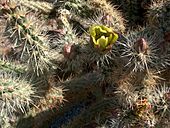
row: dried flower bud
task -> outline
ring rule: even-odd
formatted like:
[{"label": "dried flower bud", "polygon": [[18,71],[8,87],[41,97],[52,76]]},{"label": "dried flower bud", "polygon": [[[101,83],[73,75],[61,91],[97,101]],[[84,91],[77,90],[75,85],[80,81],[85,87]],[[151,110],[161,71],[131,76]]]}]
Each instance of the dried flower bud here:
[{"label": "dried flower bud", "polygon": [[138,53],[142,53],[146,54],[148,49],[148,45],[145,39],[143,38],[139,38],[141,39],[137,40],[134,47],[135,49]]},{"label": "dried flower bud", "polygon": [[63,51],[64,57],[68,58],[72,58],[74,55],[74,47],[73,49],[74,45],[72,44],[66,44],[63,49]]}]

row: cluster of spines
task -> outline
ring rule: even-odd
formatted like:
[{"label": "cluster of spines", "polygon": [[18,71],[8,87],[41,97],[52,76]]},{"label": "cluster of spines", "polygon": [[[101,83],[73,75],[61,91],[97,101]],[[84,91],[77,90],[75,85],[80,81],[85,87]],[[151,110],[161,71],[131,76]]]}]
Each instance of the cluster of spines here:
[{"label": "cluster of spines", "polygon": [[49,41],[46,36],[41,30],[43,29],[42,23],[37,20],[33,15],[33,13],[27,12],[29,11],[19,5],[17,5],[17,3],[10,2],[5,4],[3,9],[5,17],[5,19],[7,15],[7,26],[5,34],[7,35],[10,34],[9,38],[11,39],[14,49],[21,49],[16,53],[20,55],[19,60],[24,63],[28,63],[29,65],[33,70],[33,71],[37,73],[38,75],[44,71],[44,69],[48,69],[48,68],[50,64],[50,59],[48,55],[49,49],[50,51],[49,45]]},{"label": "cluster of spines", "polygon": [[37,11],[43,13],[47,14],[51,13],[51,12],[53,9],[53,4],[45,1],[38,1],[28,0],[24,0],[20,1],[16,0],[16,1],[20,2],[21,5],[26,6],[26,7],[36,11],[37,13]]},{"label": "cluster of spines", "polygon": [[17,64],[15,63],[2,60],[0,60],[0,69],[7,72],[16,72],[14,73],[20,74],[26,72],[26,66],[24,65]]},{"label": "cluster of spines", "polygon": [[[142,127],[154,127],[158,125],[165,115],[168,115],[169,101],[168,95],[169,93],[169,83],[165,81],[165,79],[160,78],[160,73],[154,73],[156,72],[150,70],[150,72],[148,73],[137,72],[128,74],[125,78],[118,81],[113,81],[116,82],[114,86],[118,87],[116,92],[114,91],[110,92],[114,98],[114,99],[118,98],[118,101],[117,106],[120,104],[121,108],[119,116],[117,116],[110,111],[111,116],[109,116],[106,118],[110,123],[106,126],[115,127],[113,126],[126,127],[130,126],[135,127],[139,126]],[[161,84],[164,83],[165,82],[165,84]]]},{"label": "cluster of spines", "polygon": [[14,115],[18,112],[19,113],[26,113],[27,109],[32,105],[34,104],[32,99],[35,95],[35,90],[32,84],[22,78],[18,78],[9,74],[1,73],[1,77],[0,90],[1,109],[0,114],[1,112],[1,117],[8,118],[11,120],[11,119],[17,115]]},{"label": "cluster of spines", "polygon": [[[124,67],[128,67],[133,71],[138,71],[148,70],[148,72],[151,68],[158,69],[159,69],[160,66],[159,61],[162,58],[159,58],[159,52],[160,48],[158,46],[157,41],[160,42],[161,40],[162,39],[158,37],[159,35],[159,33],[150,31],[149,28],[145,28],[142,30],[140,30],[136,32],[130,32],[129,34],[125,35],[125,41],[120,41],[120,47],[122,47],[122,49],[120,51],[120,55],[123,59],[124,62],[125,60],[126,66]],[[127,63],[126,61],[127,59]]]},{"label": "cluster of spines", "polygon": [[[121,97],[125,100],[120,100],[120,105],[122,102],[122,105],[125,110],[119,115],[123,116],[113,121],[121,120],[117,126],[128,126],[126,127],[132,126],[136,127],[138,125],[145,127],[152,127],[156,126],[161,119],[157,119],[162,116],[162,112],[167,108],[168,100],[164,100],[169,91],[168,83],[166,83],[166,87],[160,83],[164,81],[162,79],[161,82],[153,80],[156,78],[159,78],[159,76],[155,76],[151,73],[153,69],[158,72],[159,72],[167,67],[169,62],[168,58],[169,58],[168,54],[159,54],[163,47],[160,47],[162,39],[163,39],[163,35],[159,29],[154,29],[147,26],[143,30],[139,30],[133,33],[133,32],[123,35],[120,34],[120,37],[117,43],[118,45],[117,49],[117,53],[120,58],[119,61],[121,64],[117,63],[117,69],[116,66],[111,65],[111,70],[106,71],[104,68],[104,72],[109,72],[112,70],[116,70],[119,68],[124,68],[122,69],[125,73],[120,79],[118,76],[121,76],[119,72],[116,78],[118,79],[113,78],[109,78],[110,81],[106,81],[110,84],[109,82],[113,82],[114,84],[118,84],[119,88],[122,87],[119,91],[124,95],[118,96],[119,98]],[[99,56],[99,60],[102,54],[97,54],[95,50],[97,50],[92,48],[86,53],[90,53],[90,55],[85,57],[87,58],[93,54],[95,57],[92,57],[90,62],[98,61],[98,57]],[[91,2],[92,6],[97,7],[104,10],[106,6],[104,4],[100,5],[103,1],[99,3],[97,1],[93,1]],[[123,83],[125,79],[134,74],[136,78],[134,80],[134,75],[129,81],[125,83],[127,87],[127,91]],[[165,104],[161,104],[162,100],[167,102]],[[129,123],[128,117],[132,117]],[[115,77],[113,72],[113,75],[108,77]],[[159,94],[164,95],[162,98]],[[98,56],[96,56],[93,52],[95,52]],[[135,119],[138,120],[139,123],[136,122]],[[79,122],[75,121],[75,125]],[[85,114],[80,120],[85,117]],[[109,14],[111,12],[105,11]],[[99,68],[98,71],[102,71]],[[98,110],[102,112],[102,109]],[[113,62],[113,60],[110,61]],[[145,78],[148,77],[148,79]],[[88,62],[90,61],[85,61]],[[119,65],[124,65],[122,66]],[[114,125],[109,125],[112,126]]]}]

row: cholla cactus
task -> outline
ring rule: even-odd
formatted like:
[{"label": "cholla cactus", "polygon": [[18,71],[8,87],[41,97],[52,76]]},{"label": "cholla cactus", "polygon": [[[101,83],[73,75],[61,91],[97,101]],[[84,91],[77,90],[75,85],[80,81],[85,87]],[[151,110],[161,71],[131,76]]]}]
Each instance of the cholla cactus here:
[{"label": "cholla cactus", "polygon": [[45,1],[40,1],[26,0],[18,1],[20,0],[14,0],[16,1],[22,5],[33,10],[41,12],[47,14],[51,13],[51,12],[53,9],[53,4]]},{"label": "cholla cactus", "polygon": [[[90,42],[91,44],[89,46],[88,52],[92,54],[89,55],[89,57],[91,62],[96,63],[98,67],[106,67],[111,64],[114,58],[115,55],[116,57],[116,51],[114,51],[116,46],[114,46],[119,36],[112,28],[109,28],[103,25],[94,25],[89,28],[90,35]],[[92,51],[94,53],[91,53]]]},{"label": "cholla cactus", "polygon": [[11,119],[6,115],[0,115],[1,119],[0,120],[1,125],[0,126],[3,128],[10,128],[11,126],[10,122],[11,123],[14,119]]},{"label": "cholla cactus", "polygon": [[168,111],[169,107],[169,99],[170,101],[169,97],[170,89],[168,85],[165,84],[161,86],[157,86],[155,89],[154,94],[153,92],[153,97],[152,101],[153,103],[157,108],[157,113],[160,114],[160,117],[164,117],[162,116]]},{"label": "cholla cactus", "polygon": [[169,60],[170,56],[169,40],[170,34],[169,35],[170,29],[169,24],[170,26],[169,14],[170,2],[169,0],[165,1],[161,1],[157,0],[159,1],[154,1],[148,10],[148,15],[147,13],[148,21],[149,25],[154,29],[159,29],[160,33],[159,37],[163,39],[162,40],[160,43],[161,50],[158,52],[162,53],[159,55],[160,60],[160,67],[166,68],[170,64]]},{"label": "cholla cactus", "polygon": [[[124,19],[122,16],[121,12],[115,7],[105,0],[99,1],[90,1],[92,0],[87,1],[87,2],[83,0],[79,1],[75,0],[69,0],[71,1],[65,3],[70,6],[68,9],[66,5],[65,8],[69,10],[71,12],[69,18],[70,16],[69,21],[72,23],[78,28],[82,31],[89,29],[90,28],[92,24],[100,24],[105,25],[111,27],[116,31],[120,32],[124,32],[125,30],[125,26]],[[78,25],[79,23],[80,25],[80,26]],[[83,30],[82,29],[83,27]]]},{"label": "cholla cactus", "polygon": [[[102,25],[94,25],[90,27],[89,31],[90,35],[90,39],[86,40],[81,44],[71,44],[65,45],[64,50],[64,54],[67,59],[68,64],[72,67],[72,70],[74,69],[76,70],[74,67],[78,68],[79,66],[79,72],[81,68],[83,71],[83,66],[87,64],[90,64],[92,67],[93,63],[95,67],[96,64],[99,67],[108,67],[105,65],[108,65],[112,62],[109,60],[113,59],[116,54],[117,51],[114,48],[117,46],[114,46],[117,40],[119,35],[110,28],[107,27]],[[78,39],[81,41],[81,40],[83,41],[82,39]]]},{"label": "cholla cactus", "polygon": [[94,8],[92,9],[98,10],[98,12],[100,12],[97,20],[96,18],[93,19],[99,23],[100,21],[100,23],[108,26],[113,28],[115,31],[119,32],[123,32],[125,31],[125,27],[124,20],[122,17],[122,15],[120,11],[118,10],[117,9],[117,8],[107,1],[105,0],[100,0],[102,1],[96,0],[90,0],[88,1],[89,5],[90,5]]},{"label": "cholla cactus", "polygon": [[131,68],[132,71],[140,71],[145,70],[149,71],[150,68],[153,68],[158,69],[158,62],[159,58],[156,56],[160,55],[158,53],[159,48],[156,43],[158,40],[158,43],[160,39],[158,38],[157,40],[157,34],[160,34],[158,33],[153,33],[153,35],[150,33],[146,31],[146,29],[141,30],[143,31],[135,32],[131,32],[125,37],[126,39],[120,43],[122,46],[123,47],[122,50],[123,51],[121,55],[125,60],[125,62],[127,58],[127,62],[126,66]]},{"label": "cholla cactus", "polygon": [[10,62],[6,61],[0,60],[0,69],[7,72],[11,72],[21,74],[21,73],[25,73],[27,70],[26,71],[26,66],[24,65],[22,65]]},{"label": "cholla cactus", "polygon": [[51,109],[54,108],[58,109],[60,106],[61,104],[61,107],[65,100],[64,98],[64,95],[63,95],[66,90],[65,91],[63,87],[50,87],[50,89],[48,91],[46,97],[45,95],[45,99],[42,99],[39,103],[38,107],[37,105],[38,109],[41,109],[39,110],[43,111],[47,110],[51,108]]},{"label": "cholla cactus", "polygon": [[1,110],[0,112],[2,117],[5,116],[11,118],[16,115],[15,114],[15,113],[21,111],[19,112],[26,113],[26,111],[30,106],[34,104],[33,100],[32,99],[35,95],[35,90],[33,86],[31,84],[24,80],[17,78],[11,77],[10,74],[2,74],[1,72],[1,76],[0,93],[0,98]]},{"label": "cholla cactus", "polygon": [[[133,22],[141,24],[146,19],[139,17],[139,10],[143,9],[142,16],[144,15],[146,7],[143,3],[150,3],[150,0],[132,1],[118,0],[67,0],[44,0],[40,1],[26,0],[21,1],[17,0],[1,0],[0,5],[0,68],[0,123],[1,127],[36,127],[34,128],[43,127],[67,127],[71,128],[80,127],[84,128],[88,127],[115,127],[119,128],[126,127],[156,127],[158,123],[167,122],[164,117],[168,117],[169,101],[169,77],[164,75],[169,72],[170,58],[170,49],[169,47],[170,37],[168,25],[168,18],[169,1],[158,1],[151,5],[148,11],[148,15],[154,18],[149,20],[149,26],[142,26],[143,30],[128,30],[128,26],[136,27]],[[120,6],[127,15],[128,24],[125,29],[125,21],[123,15],[113,3],[117,4],[124,3]],[[30,76],[31,80],[24,77]]]},{"label": "cholla cactus", "polygon": [[49,46],[47,37],[41,31],[42,27],[41,22],[37,23],[36,23],[38,20],[37,21],[35,17],[32,17],[32,14],[28,13],[28,11],[24,8],[20,6],[17,6],[17,3],[13,2],[8,2],[3,6],[4,18],[8,19],[7,20],[7,26],[5,34],[7,35],[10,34],[9,38],[12,40],[13,46],[15,48],[19,48],[21,49],[18,54],[20,54],[20,60],[23,62],[27,62],[32,69],[38,74],[42,72],[46,67],[48,70],[49,63],[50,65],[50,60],[48,56]]}]

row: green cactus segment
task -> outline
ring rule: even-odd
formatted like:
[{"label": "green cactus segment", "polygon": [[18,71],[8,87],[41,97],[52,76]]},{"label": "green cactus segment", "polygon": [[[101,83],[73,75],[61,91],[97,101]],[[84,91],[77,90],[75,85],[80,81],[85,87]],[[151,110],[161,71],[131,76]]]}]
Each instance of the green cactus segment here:
[{"label": "green cactus segment", "polygon": [[[86,4],[88,3],[84,1],[86,0],[68,0],[64,5],[66,9],[70,10],[77,15],[79,15],[83,18],[91,17],[93,14],[94,13],[89,5]],[[92,13],[89,13],[89,11],[92,11]]]},{"label": "green cactus segment", "polygon": [[26,112],[26,108],[28,108],[32,103],[33,105],[32,97],[35,93],[35,91],[33,87],[27,82],[23,80],[21,80],[17,78],[8,77],[7,73],[6,75],[5,73],[4,76],[0,76],[0,99],[1,103],[0,104],[1,108],[0,110],[1,114],[13,115],[13,113],[17,111],[17,109],[24,113]]},{"label": "green cactus segment", "polygon": [[116,34],[116,33],[112,31],[112,29],[105,26],[93,25],[95,26],[90,27],[90,33],[92,40],[94,44],[94,46],[98,47],[103,50],[104,50],[109,46],[116,42],[118,38],[118,34]]},{"label": "green cactus segment", "polygon": [[[31,68],[38,74],[43,72],[44,70],[49,68],[50,62],[48,54],[49,50],[48,41],[44,34],[41,31],[42,29],[40,25],[38,27],[36,22],[39,21],[34,17],[27,17],[27,15],[29,16],[30,14],[25,10],[21,8],[23,7],[15,7],[15,9],[10,11],[13,11],[9,13],[7,13],[8,19],[7,25],[8,25],[6,34],[10,34],[10,38],[14,41],[14,47],[22,49],[20,58],[22,62],[25,59],[30,66],[31,64]],[[28,19],[31,18],[33,19]]]},{"label": "green cactus segment", "polygon": [[157,43],[155,42],[160,42],[161,40],[158,35],[160,34],[160,32],[156,30],[154,31],[152,31],[152,29],[148,27],[143,29],[139,31],[132,31],[128,34],[127,34],[125,38],[126,38],[124,42],[123,40],[122,43],[120,43],[122,46],[122,52],[121,56],[125,59],[125,58],[129,61],[125,62],[128,64],[126,66],[133,68],[130,70],[135,71],[143,71],[147,70],[148,71],[153,68],[154,69],[159,69],[160,67],[159,63],[160,59],[158,56],[159,56],[159,48]]},{"label": "green cactus segment", "polygon": [[95,13],[93,14],[97,16],[95,17],[93,16],[92,18],[96,21],[107,26],[111,27],[115,30],[119,32],[124,32],[125,30],[124,18],[122,16],[121,12],[113,5],[108,1],[106,0],[88,0],[87,2],[92,9]]},{"label": "green cactus segment", "polygon": [[[91,25],[96,23],[106,25],[111,27],[115,29],[114,30],[118,31],[123,32],[125,31],[124,18],[123,20],[121,12],[116,9],[118,8],[116,8],[107,1],[105,0],[87,0],[89,1],[81,0],[70,0],[65,3],[65,9],[69,10],[70,12],[69,19],[70,17],[70,22],[77,23],[78,22],[85,29],[89,29],[89,28]],[[79,25],[75,24],[75,26],[77,26]],[[80,29],[82,29],[81,27]]]},{"label": "green cactus segment", "polygon": [[53,4],[48,3],[48,2],[43,1],[39,2],[41,1],[26,0],[19,0],[21,1],[16,0],[21,3],[21,5],[25,6],[33,10],[42,12],[46,14],[50,13],[51,12],[53,8]]},{"label": "green cactus segment", "polygon": [[26,66],[21,65],[17,65],[13,63],[1,60],[0,61],[0,69],[4,70],[5,71],[13,72],[18,73],[22,73],[26,72]]},{"label": "green cactus segment", "polygon": [[40,36],[36,35],[31,29],[33,28],[27,28],[27,26],[23,23],[26,19],[25,18],[21,18],[21,19],[16,17],[14,14],[12,17],[15,22],[16,20],[16,24],[17,23],[19,28],[21,29],[17,31],[21,31],[22,34],[23,32],[23,36],[27,36],[28,41],[26,42],[29,43],[29,44],[35,46],[33,45],[37,46],[37,49],[47,50],[49,48],[43,44],[45,44],[42,40]]}]

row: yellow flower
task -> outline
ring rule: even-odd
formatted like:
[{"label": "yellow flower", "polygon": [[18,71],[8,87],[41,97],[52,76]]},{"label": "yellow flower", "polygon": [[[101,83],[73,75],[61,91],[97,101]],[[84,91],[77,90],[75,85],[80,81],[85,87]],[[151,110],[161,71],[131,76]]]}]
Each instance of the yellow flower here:
[{"label": "yellow flower", "polygon": [[97,47],[101,49],[102,50],[108,49],[106,48],[109,46],[110,46],[117,41],[118,37],[118,33],[117,35],[115,32],[114,33],[112,29],[102,25],[94,25],[90,27],[90,37],[91,35],[92,42],[96,48]]}]

